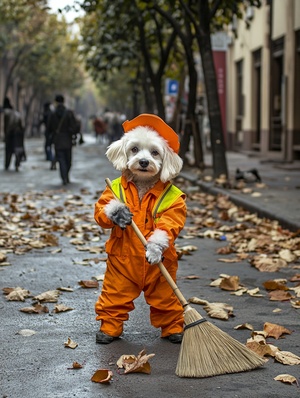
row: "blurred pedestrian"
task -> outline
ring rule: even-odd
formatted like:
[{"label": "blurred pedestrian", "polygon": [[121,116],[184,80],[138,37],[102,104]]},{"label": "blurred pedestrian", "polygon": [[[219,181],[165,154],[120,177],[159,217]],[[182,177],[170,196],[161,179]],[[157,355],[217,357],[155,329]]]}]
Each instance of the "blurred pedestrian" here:
[{"label": "blurred pedestrian", "polygon": [[50,141],[54,144],[56,161],[59,163],[60,174],[63,184],[65,185],[69,183],[69,174],[72,163],[72,147],[76,141],[77,131],[78,129],[76,119],[74,113],[64,105],[64,98],[61,94],[55,96],[55,111],[50,114],[48,123],[47,124],[47,133],[50,137]]},{"label": "blurred pedestrian", "polygon": [[95,134],[96,140],[98,140],[98,137],[102,144],[103,143],[104,143],[106,136],[105,138],[107,131],[107,126],[103,119],[100,117],[95,116],[93,119],[93,126]]},{"label": "blurred pedestrian", "polygon": [[51,141],[47,127],[47,126],[51,112],[52,114],[51,102],[46,102],[43,107],[43,113],[42,124],[44,124],[45,130],[45,150],[46,160],[51,162],[51,169],[55,169],[55,167],[56,169],[54,157],[55,158],[54,150],[53,152]]},{"label": "blurred pedestrian", "polygon": [[21,116],[19,112],[14,109],[8,97],[5,97],[3,105],[4,119],[4,129],[5,151],[5,165],[4,163],[5,170],[8,170],[10,165],[13,154],[15,155],[15,170],[19,172],[20,162],[26,160],[26,155],[24,147],[24,129]]}]

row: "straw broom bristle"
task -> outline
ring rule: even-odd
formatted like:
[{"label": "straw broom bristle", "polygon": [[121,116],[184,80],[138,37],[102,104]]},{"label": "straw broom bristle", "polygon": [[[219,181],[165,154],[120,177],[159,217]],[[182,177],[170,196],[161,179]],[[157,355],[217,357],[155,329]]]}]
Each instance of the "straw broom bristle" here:
[{"label": "straw broom bristle", "polygon": [[199,320],[205,321],[186,328],[181,345],[179,356],[176,369],[176,374],[180,377],[195,377],[199,378],[231,373],[235,373],[254,369],[263,365],[266,361],[244,345],[209,322],[203,319],[199,313],[190,306],[186,306],[184,317],[186,327]]}]

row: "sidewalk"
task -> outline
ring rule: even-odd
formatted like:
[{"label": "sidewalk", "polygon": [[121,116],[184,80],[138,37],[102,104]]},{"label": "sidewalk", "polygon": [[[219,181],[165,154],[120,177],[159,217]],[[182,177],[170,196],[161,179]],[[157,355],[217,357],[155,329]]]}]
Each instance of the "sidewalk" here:
[{"label": "sidewalk", "polygon": [[[225,189],[217,185],[214,181],[206,182],[207,178],[212,175],[212,167],[207,167],[202,176],[196,169],[184,168],[180,175],[199,187],[205,192],[215,195],[220,194],[227,195],[235,204],[255,213],[260,217],[277,220],[282,227],[295,231],[300,230],[300,161],[289,164],[271,162],[258,157],[251,157],[246,154],[233,152],[227,152],[227,158],[229,177],[233,187],[236,185],[235,178],[235,172],[237,168],[244,171],[256,168],[261,176],[262,184],[250,183],[246,183],[243,189]],[[206,165],[211,164],[211,155],[205,155]]]}]

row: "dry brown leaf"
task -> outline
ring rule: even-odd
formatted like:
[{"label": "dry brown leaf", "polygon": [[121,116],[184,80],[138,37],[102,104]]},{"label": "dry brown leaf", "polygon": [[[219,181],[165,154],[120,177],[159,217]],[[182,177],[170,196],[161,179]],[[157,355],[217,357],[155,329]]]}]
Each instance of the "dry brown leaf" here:
[{"label": "dry brown leaf", "polygon": [[183,279],[191,280],[200,279],[200,277],[196,275],[189,275],[182,278]]},{"label": "dry brown leaf", "polygon": [[239,259],[241,258],[236,257],[234,258],[227,258],[229,259],[223,258],[219,258],[218,260],[219,262],[230,263],[234,263],[242,261]]},{"label": "dry brown leaf", "polygon": [[244,329],[253,330],[253,326],[251,324],[247,323],[243,323],[243,324],[238,325],[233,328],[237,330]]},{"label": "dry brown leaf", "polygon": [[35,313],[39,314],[44,313],[48,313],[49,311],[48,307],[42,305],[38,303],[30,307],[25,307],[20,309],[21,312],[30,313]]},{"label": "dry brown leaf", "polygon": [[260,289],[259,288],[255,288],[253,289],[248,289],[247,292],[250,296],[255,297],[263,297],[263,295],[259,293],[260,291]]},{"label": "dry brown leaf", "polygon": [[204,309],[211,318],[214,318],[224,320],[228,320],[230,315],[231,316],[235,316],[233,314],[233,307],[225,303],[207,303],[209,304],[202,308],[204,308]]},{"label": "dry brown leaf", "polygon": [[265,322],[263,330],[267,333],[267,337],[275,337],[273,338],[278,339],[284,334],[291,334],[292,332],[292,331],[284,327],[277,324],[273,324],[268,322]]},{"label": "dry brown leaf", "polygon": [[300,357],[290,352],[286,351],[277,351],[275,355],[275,360],[276,360],[281,363],[287,365],[291,365],[291,366],[300,364]]},{"label": "dry brown leaf", "polygon": [[286,249],[282,249],[284,250],[280,250],[279,253],[278,252],[280,258],[288,262],[292,262],[296,260],[297,256],[290,251],[292,250]]},{"label": "dry brown leaf", "polygon": [[84,288],[99,288],[99,284],[97,280],[80,280],[82,281],[78,282],[79,285]]},{"label": "dry brown leaf", "polygon": [[67,343],[66,341],[64,344],[66,348],[68,348],[75,349],[78,345],[78,343],[77,343],[68,337]]},{"label": "dry brown leaf", "polygon": [[74,290],[74,289],[67,287],[58,287],[57,290],[62,291],[69,292],[73,292]]},{"label": "dry brown leaf", "polygon": [[83,368],[83,365],[78,363],[77,361],[74,361],[72,365],[73,366],[66,369],[79,369]]},{"label": "dry brown leaf", "polygon": [[287,383],[291,384],[295,383],[299,388],[299,384],[298,381],[294,376],[287,374],[280,374],[274,378],[274,380],[284,382],[282,383]]},{"label": "dry brown leaf", "polygon": [[39,301],[42,302],[57,302],[60,294],[61,293],[57,290],[51,290],[40,294],[40,295],[35,296],[34,299]]},{"label": "dry brown leaf", "polygon": [[5,262],[7,258],[6,254],[1,252],[0,253],[0,263]]},{"label": "dry brown leaf", "polygon": [[91,379],[91,381],[98,383],[104,383],[104,384],[108,383],[112,380],[113,374],[114,373],[110,370],[104,369],[98,369],[94,374]]},{"label": "dry brown leaf", "polygon": [[5,295],[6,293],[6,300],[11,301],[25,301],[25,298],[30,297],[30,291],[22,288],[23,287],[17,287],[13,288],[4,288],[2,289],[4,293]]},{"label": "dry brown leaf", "polygon": [[149,354],[147,355],[145,350],[142,350],[137,356],[137,357],[133,355],[122,355],[117,362],[117,366],[121,369],[125,369],[124,372],[125,374],[130,373],[143,373],[150,374],[151,372],[151,367],[148,361],[148,360],[154,356],[156,355],[154,354]]},{"label": "dry brown leaf", "polygon": [[208,301],[201,299],[197,297],[191,297],[193,298],[189,298],[188,301],[189,302],[195,304],[204,305],[208,305],[209,303]]},{"label": "dry brown leaf", "polygon": [[262,272],[275,272],[279,270],[279,269],[287,266],[287,262],[285,260],[276,258],[269,258],[265,255],[263,254],[258,256],[254,256],[252,260],[250,261],[253,266],[257,269]]},{"label": "dry brown leaf", "polygon": [[288,292],[280,290],[276,290],[269,292],[268,295],[271,301],[287,301],[295,297]]},{"label": "dry brown leaf", "polygon": [[54,313],[66,312],[67,311],[73,310],[73,308],[66,306],[63,304],[59,304],[55,305],[55,306],[53,310]]},{"label": "dry brown leaf", "polygon": [[245,293],[249,291],[248,290],[247,288],[242,288],[244,287],[240,288],[236,291],[234,292],[229,293],[232,295],[241,296]]},{"label": "dry brown leaf", "polygon": [[269,280],[265,282],[264,281],[263,285],[265,288],[265,289],[270,291],[275,290],[284,290],[286,291],[290,289],[284,284],[279,282],[278,282],[274,280]]},{"label": "dry brown leaf", "polygon": [[294,301],[295,300],[291,300],[290,302],[293,308],[300,309],[300,300]]},{"label": "dry brown leaf", "polygon": [[246,343],[246,346],[251,350],[257,354],[262,357],[267,356],[274,356],[275,355],[269,345],[264,342],[251,341]]},{"label": "dry brown leaf", "polygon": [[240,288],[239,283],[239,277],[237,276],[231,276],[228,278],[223,278],[219,286],[222,289],[228,291],[236,291]]}]

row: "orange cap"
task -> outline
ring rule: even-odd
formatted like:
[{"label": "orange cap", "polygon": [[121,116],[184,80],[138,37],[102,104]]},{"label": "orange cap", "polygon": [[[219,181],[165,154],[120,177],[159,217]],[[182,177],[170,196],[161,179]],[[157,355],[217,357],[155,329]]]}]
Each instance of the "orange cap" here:
[{"label": "orange cap", "polygon": [[140,115],[131,120],[126,120],[122,125],[125,133],[126,133],[135,128],[139,126],[148,126],[152,128],[162,137],[167,141],[169,146],[172,148],[175,153],[178,153],[180,145],[179,141],[178,136],[174,130],[159,117],[153,114],[140,114]]}]

